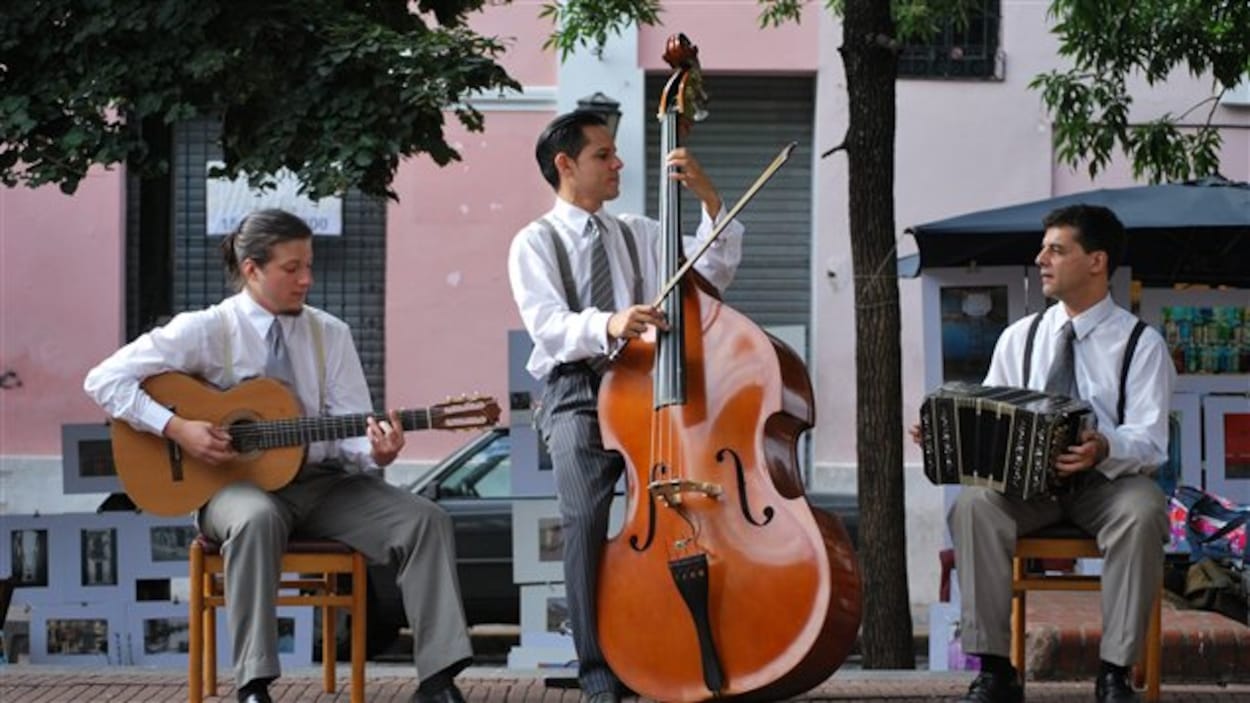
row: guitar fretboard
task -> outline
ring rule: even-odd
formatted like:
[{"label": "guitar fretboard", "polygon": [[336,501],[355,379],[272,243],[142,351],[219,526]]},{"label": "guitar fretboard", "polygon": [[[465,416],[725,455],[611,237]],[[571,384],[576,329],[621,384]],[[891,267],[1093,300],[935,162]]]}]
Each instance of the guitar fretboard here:
[{"label": "guitar fretboard", "polygon": [[[386,414],[361,414],[319,417],[303,417],[255,422],[240,422],[228,428],[236,450],[242,452],[303,445],[323,441],[331,441],[366,435],[367,418],[371,416],[379,420],[386,419]],[[416,409],[399,411],[403,431],[430,429],[437,411],[428,409]]]}]

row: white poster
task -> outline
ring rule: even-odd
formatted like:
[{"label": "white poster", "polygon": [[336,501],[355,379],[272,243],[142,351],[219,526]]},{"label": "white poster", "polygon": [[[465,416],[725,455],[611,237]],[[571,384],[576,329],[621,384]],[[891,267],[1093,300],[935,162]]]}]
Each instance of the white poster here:
[{"label": "white poster", "polygon": [[206,165],[206,231],[209,236],[224,236],[233,232],[243,217],[253,210],[264,208],[279,208],[295,214],[304,220],[316,235],[342,235],[342,202],[340,197],[326,197],[315,201],[299,193],[299,182],[294,173],[284,169],[274,176],[276,188],[262,190],[249,188],[246,177],[232,179],[207,177],[211,169],[225,166],[221,161],[209,161]]}]

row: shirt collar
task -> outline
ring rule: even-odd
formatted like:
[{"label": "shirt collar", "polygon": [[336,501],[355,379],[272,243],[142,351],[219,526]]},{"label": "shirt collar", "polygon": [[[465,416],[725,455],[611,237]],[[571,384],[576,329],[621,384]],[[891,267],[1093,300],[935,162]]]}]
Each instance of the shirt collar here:
[{"label": "shirt collar", "polygon": [[[585,235],[587,231],[587,224],[592,214],[569,202],[557,197],[555,205],[552,211],[553,215],[565,223],[579,236]],[[602,207],[596,214],[603,222],[606,216],[606,212]]]},{"label": "shirt collar", "polygon": [[[1077,340],[1082,340],[1086,337],[1111,314],[1116,305],[1109,294],[1100,301],[1076,316],[1066,319],[1072,322]],[[1055,335],[1059,334],[1062,325],[1055,327]],[[1060,318],[1065,317],[1060,303]]]},{"label": "shirt collar", "polygon": [[[273,322],[278,321],[280,325],[282,318],[287,316],[276,316],[265,309],[256,302],[249,292],[245,290],[235,296],[236,303],[246,319],[253,327],[262,339],[266,338]],[[285,336],[291,331],[288,327],[284,326],[283,331]]]}]

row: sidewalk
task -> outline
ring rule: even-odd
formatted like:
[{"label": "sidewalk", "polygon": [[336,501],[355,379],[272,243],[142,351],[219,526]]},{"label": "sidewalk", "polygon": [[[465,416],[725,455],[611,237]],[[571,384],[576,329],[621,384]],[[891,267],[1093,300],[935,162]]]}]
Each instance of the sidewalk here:
[{"label": "sidewalk", "polygon": [[[1163,617],[1163,702],[1178,703],[1209,701],[1250,703],[1250,628],[1210,612],[1177,609],[1165,602]],[[1027,700],[1051,703],[1092,701],[1093,677],[1098,664],[1099,606],[1098,593],[1036,592],[1029,596],[1028,671]],[[136,702],[185,703],[188,696],[184,669],[150,669],[134,667],[78,668],[10,664],[0,666],[0,703]],[[956,699],[966,691],[972,672],[862,671],[849,662],[825,683],[797,699],[804,701],[942,701]],[[472,667],[457,679],[469,701],[485,703],[577,703],[577,690],[546,688],[543,679],[554,671],[518,671],[492,667]],[[319,667],[288,671],[272,688],[275,702],[349,703],[346,690],[350,677],[346,665],[339,665],[339,693],[323,693]],[[405,664],[370,662],[367,668],[366,699],[371,703],[406,703],[413,689],[411,666]],[[218,702],[231,703],[234,699],[229,671],[221,671]]]},{"label": "sidewalk", "polygon": [[[88,670],[24,665],[0,667],[0,701],[7,703],[129,702],[142,703],[186,703],[185,671],[121,668]],[[972,674],[901,671],[853,671],[837,672],[830,680],[795,701],[941,701],[955,699],[965,691]],[[474,703],[577,703],[579,691],[545,688],[541,673],[472,667],[457,679],[468,700]],[[322,692],[320,669],[304,669],[288,673],[270,689],[275,701],[282,703],[348,703],[350,698],[345,686],[349,678],[346,667],[339,667],[340,690],[336,695]],[[406,703],[414,688],[407,666],[371,663],[367,671],[366,698],[369,703]],[[1225,685],[1205,684],[1170,684],[1165,680],[1162,700],[1168,703],[1185,703],[1250,701],[1250,683]],[[1027,687],[1027,701],[1050,703],[1085,703],[1092,699],[1092,681],[1071,682],[1030,682]],[[213,702],[230,703],[234,700],[233,689],[224,682]]]}]

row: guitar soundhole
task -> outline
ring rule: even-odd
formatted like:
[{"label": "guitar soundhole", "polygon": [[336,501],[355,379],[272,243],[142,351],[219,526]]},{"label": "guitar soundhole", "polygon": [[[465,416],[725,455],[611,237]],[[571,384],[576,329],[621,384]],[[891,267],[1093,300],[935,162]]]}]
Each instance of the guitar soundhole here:
[{"label": "guitar soundhole", "polygon": [[235,450],[241,454],[246,454],[263,450],[263,434],[248,431],[249,426],[256,424],[249,418],[237,420],[226,425],[231,433],[231,443]]}]

